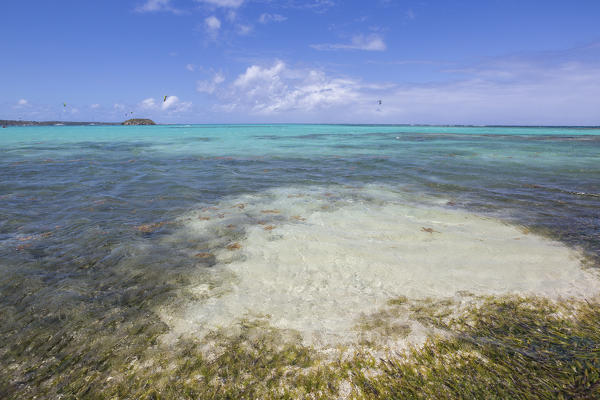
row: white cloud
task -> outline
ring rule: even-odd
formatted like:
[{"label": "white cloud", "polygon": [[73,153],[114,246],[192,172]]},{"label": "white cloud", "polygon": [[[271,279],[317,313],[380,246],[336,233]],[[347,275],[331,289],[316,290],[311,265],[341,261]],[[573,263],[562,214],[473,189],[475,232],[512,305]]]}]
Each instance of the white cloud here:
[{"label": "white cloud", "polygon": [[581,87],[581,91],[577,94],[570,93],[570,88],[563,82],[548,82],[544,84],[525,83],[505,85],[483,80],[473,79],[452,84],[398,88],[383,104],[384,118],[389,119],[391,112],[395,114],[396,121],[405,121],[413,123],[466,124],[536,124],[559,125],[598,124],[598,119],[593,117],[593,108],[598,109],[600,101],[584,101],[583,96],[593,96],[597,99],[600,94],[600,87]]},{"label": "white cloud", "polygon": [[278,14],[274,14],[264,13],[262,14],[261,14],[258,20],[261,24],[266,24],[270,22],[282,22],[288,19],[286,17]]},{"label": "white cloud", "polygon": [[216,86],[212,81],[208,80],[200,81],[199,79],[196,84],[196,90],[201,93],[207,93],[211,94],[215,91],[216,87]]},{"label": "white cloud", "polygon": [[313,11],[313,12],[321,14],[326,12],[332,7],[336,5],[336,2],[332,0],[287,0],[287,6],[291,8],[308,9]]},{"label": "white cloud", "polygon": [[228,8],[237,8],[241,6],[243,4],[244,0],[197,0],[197,1],[209,4],[214,6]]},{"label": "white cloud", "polygon": [[189,71],[192,72],[196,71],[195,70],[195,65],[191,64],[187,64],[185,68]]},{"label": "white cloud", "polygon": [[253,28],[251,25],[243,25],[241,24],[237,26],[238,30],[238,33],[241,35],[246,35],[252,32]]},{"label": "white cloud", "polygon": [[99,104],[95,103],[97,104],[93,104],[89,107],[92,109],[96,109],[100,108],[100,104]]},{"label": "white cloud", "polygon": [[214,73],[213,79],[202,81],[197,81],[197,85],[196,88],[198,92],[212,94],[220,84],[224,82],[225,78],[221,72]]},{"label": "white cloud", "polygon": [[189,110],[192,104],[191,102],[182,102],[176,95],[170,95],[165,100],[161,99],[157,100],[154,98],[148,98],[143,100],[138,104],[137,108],[141,110],[148,111],[152,111],[156,112],[160,111],[181,112]]},{"label": "white cloud", "polygon": [[226,15],[227,20],[231,22],[235,21],[237,17],[237,13],[233,10],[229,10]]},{"label": "white cloud", "polygon": [[20,99],[17,103],[18,106],[28,106],[29,104],[27,100],[25,99]]},{"label": "white cloud", "polygon": [[175,108],[179,102],[179,98],[176,96],[168,96],[161,104],[161,109],[164,110]]},{"label": "white cloud", "polygon": [[264,68],[257,65],[254,65],[247,68],[244,74],[239,75],[238,77],[234,82],[234,86],[242,87],[246,87],[257,82],[265,81],[268,83],[272,83],[275,81],[279,80],[279,75],[283,70],[285,68],[285,64],[281,61],[277,61],[271,68]]},{"label": "white cloud", "polygon": [[366,36],[361,34],[353,37],[350,44],[314,44],[309,46],[317,50],[354,50],[377,51],[384,51],[387,47],[382,37],[376,34],[366,35]]},{"label": "white cloud", "polygon": [[135,8],[135,11],[140,13],[151,12],[158,12],[162,11],[171,12],[175,14],[181,14],[184,12],[171,6],[171,0],[147,0],[145,3]]},{"label": "white cloud", "polygon": [[263,67],[256,65],[249,66],[244,73],[239,75],[229,88],[219,95],[227,102],[221,106],[223,110],[243,112],[262,115],[275,115],[288,112],[303,114],[317,110],[321,111],[358,101],[359,95],[360,83],[352,79],[340,78],[332,79],[322,72],[317,70],[306,70],[289,68],[283,61],[277,61],[270,67]]},{"label": "white cloud", "polygon": [[156,108],[156,100],[153,98],[147,98],[140,103],[140,108],[145,109],[152,109]]},{"label": "white cloud", "polygon": [[[574,61],[569,52],[556,56],[552,63],[547,55],[536,58],[507,58],[493,61],[484,66],[478,66],[449,73],[445,82],[412,84],[385,82],[365,82],[359,79],[328,74],[322,70],[292,68],[281,60],[269,65],[251,65],[228,85],[215,85],[212,91],[218,101],[215,111],[228,112],[234,115],[248,116],[247,120],[265,121],[387,123],[555,125],[600,125],[600,63],[589,54],[579,57],[580,61]],[[599,47],[588,47],[597,52]]]},{"label": "white cloud", "polygon": [[221,22],[218,18],[214,16],[210,16],[210,17],[205,18],[205,24],[206,28],[210,31],[215,32],[219,30],[221,26]]},{"label": "white cloud", "polygon": [[225,78],[221,72],[216,72],[213,78],[213,80],[216,84],[220,84],[225,81]]},{"label": "white cloud", "polygon": [[397,85],[392,89],[381,94],[384,99],[380,112],[381,118],[397,122],[447,124],[578,125],[597,125],[600,121],[595,110],[600,109],[600,65],[586,65],[579,63],[561,63],[554,65],[541,65],[533,61],[521,60],[515,63],[500,62],[493,65],[469,70],[468,76],[460,80],[431,84],[409,85]]}]

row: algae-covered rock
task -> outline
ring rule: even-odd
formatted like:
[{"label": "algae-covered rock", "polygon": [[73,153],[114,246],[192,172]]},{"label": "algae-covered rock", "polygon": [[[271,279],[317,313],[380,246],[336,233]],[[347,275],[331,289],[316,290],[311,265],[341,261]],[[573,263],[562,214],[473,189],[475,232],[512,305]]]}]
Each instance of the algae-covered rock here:
[{"label": "algae-covered rock", "polygon": [[135,118],[133,119],[129,119],[122,123],[122,125],[155,125],[157,124],[153,121],[149,119],[143,119]]}]

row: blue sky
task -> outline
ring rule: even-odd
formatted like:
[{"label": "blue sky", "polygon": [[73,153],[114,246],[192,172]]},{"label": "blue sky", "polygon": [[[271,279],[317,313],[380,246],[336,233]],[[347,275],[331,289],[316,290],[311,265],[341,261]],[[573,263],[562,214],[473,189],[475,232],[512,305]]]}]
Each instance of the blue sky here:
[{"label": "blue sky", "polygon": [[128,115],[151,118],[164,123],[214,123],[277,122],[479,124],[600,125],[600,1],[467,0],[445,1],[378,0],[364,1],[322,0],[4,0],[0,6],[0,119],[121,121]]}]

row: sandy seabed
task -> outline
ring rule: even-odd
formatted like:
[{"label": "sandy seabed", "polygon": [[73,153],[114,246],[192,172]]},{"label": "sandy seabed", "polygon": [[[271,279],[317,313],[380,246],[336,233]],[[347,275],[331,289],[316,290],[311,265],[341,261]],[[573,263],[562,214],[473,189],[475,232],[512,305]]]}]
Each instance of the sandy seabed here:
[{"label": "sandy seabed", "polygon": [[[317,347],[353,343],[359,338],[361,322],[384,309],[389,301],[400,297],[412,301],[450,300],[459,305],[471,296],[503,295],[507,294],[536,295],[551,298],[591,298],[599,293],[600,283],[595,275],[582,267],[582,254],[556,241],[529,233],[527,229],[455,208],[447,199],[428,198],[409,192],[398,192],[385,187],[372,186],[364,188],[282,188],[225,200],[215,206],[192,211],[181,218],[182,228],[164,240],[173,243],[203,242],[204,251],[189,256],[213,260],[210,267],[200,262],[196,280],[177,301],[158,311],[162,318],[171,328],[168,338],[189,337],[200,338],[217,329],[230,329],[242,319],[261,319],[278,329],[299,332],[305,344]],[[408,315],[396,314],[393,318],[410,326],[410,334],[400,338],[395,347],[422,342],[429,333]]]}]

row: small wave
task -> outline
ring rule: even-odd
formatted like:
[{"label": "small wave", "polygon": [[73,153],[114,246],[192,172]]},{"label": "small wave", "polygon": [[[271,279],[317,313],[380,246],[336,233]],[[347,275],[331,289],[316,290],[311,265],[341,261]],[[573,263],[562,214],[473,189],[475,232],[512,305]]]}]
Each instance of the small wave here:
[{"label": "small wave", "polygon": [[600,197],[600,194],[596,193],[577,192],[568,192],[568,193],[579,196],[596,197]]},{"label": "small wave", "polygon": [[535,189],[542,189],[571,195],[587,197],[596,197],[600,198],[600,193],[593,193],[577,191],[574,191],[566,189],[536,184],[528,184],[524,187]]}]

